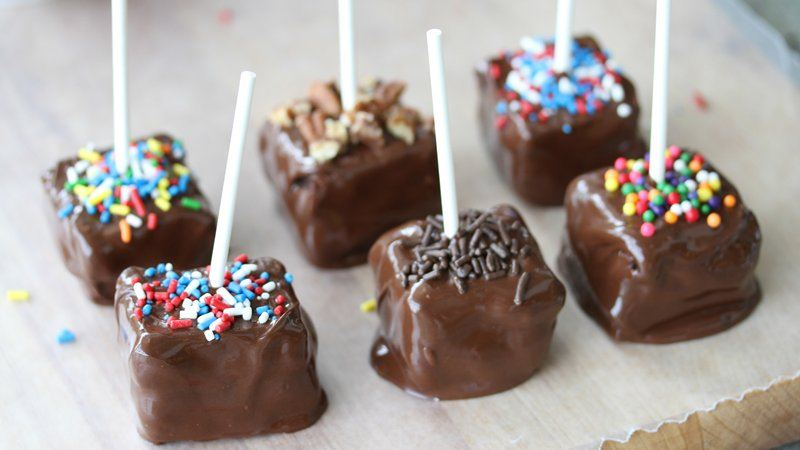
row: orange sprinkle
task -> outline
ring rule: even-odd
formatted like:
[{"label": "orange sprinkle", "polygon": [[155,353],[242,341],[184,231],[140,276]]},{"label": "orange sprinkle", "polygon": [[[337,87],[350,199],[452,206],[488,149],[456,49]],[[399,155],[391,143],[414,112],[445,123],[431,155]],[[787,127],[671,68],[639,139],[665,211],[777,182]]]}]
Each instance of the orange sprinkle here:
[{"label": "orange sprinkle", "polygon": [[702,162],[697,159],[693,159],[689,164],[689,168],[695,173],[701,170],[702,166]]},{"label": "orange sprinkle", "polygon": [[737,198],[733,195],[729,194],[724,197],[723,202],[725,206],[729,208],[733,208],[737,203]]},{"label": "orange sprinkle", "polygon": [[132,236],[132,230],[130,224],[124,219],[119,221],[120,234],[122,242],[127,244],[131,242]]},{"label": "orange sprinkle", "polygon": [[665,221],[669,224],[673,224],[677,222],[678,220],[678,216],[674,213],[671,211],[667,211],[664,216]]},{"label": "orange sprinkle", "polygon": [[708,215],[707,219],[707,223],[709,227],[714,228],[714,229],[720,226],[721,222],[721,217],[716,213],[713,212]]}]

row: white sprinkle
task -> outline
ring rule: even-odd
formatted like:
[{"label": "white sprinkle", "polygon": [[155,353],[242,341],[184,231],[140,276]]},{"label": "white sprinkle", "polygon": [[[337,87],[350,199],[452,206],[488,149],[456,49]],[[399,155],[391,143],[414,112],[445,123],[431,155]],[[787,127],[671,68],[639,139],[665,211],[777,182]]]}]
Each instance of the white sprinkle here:
[{"label": "white sprinkle", "polygon": [[687,200],[684,200],[680,205],[684,213],[685,213],[692,209],[693,207],[691,203]]},{"label": "white sprinkle", "polygon": [[277,288],[276,283],[273,281],[268,281],[264,286],[264,290],[267,292],[271,292]]},{"label": "white sprinkle", "polygon": [[269,319],[269,315],[266,311],[261,313],[258,319],[258,323],[261,324],[262,324],[266,323]]},{"label": "white sprinkle", "polygon": [[568,95],[575,93],[576,88],[569,78],[565,77],[561,77],[558,82],[558,88],[560,93]]},{"label": "white sprinkle", "polygon": [[514,100],[509,103],[509,108],[512,112],[516,112],[519,111],[520,107],[520,105],[518,101],[516,100]]},{"label": "white sprinkle", "polygon": [[249,278],[245,278],[245,279],[240,281],[239,284],[242,288],[245,288],[251,284],[252,284],[252,282]]},{"label": "white sprinkle", "polygon": [[682,159],[678,159],[674,161],[673,168],[676,172],[683,172],[686,168],[686,163]]},{"label": "white sprinkle", "polygon": [[130,200],[130,186],[124,185],[120,187],[120,202],[124,204],[129,202]]},{"label": "white sprinkle", "polygon": [[265,292],[263,292],[260,296],[261,299],[266,300],[270,298],[270,297],[269,293]]},{"label": "white sprinkle", "polygon": [[171,263],[166,263],[165,266],[165,270],[168,272],[173,270],[173,264]]},{"label": "white sprinkle", "polygon": [[603,76],[601,83],[603,87],[606,91],[610,90],[615,83],[615,78],[611,74],[607,74]]},{"label": "white sprinkle", "polygon": [[251,304],[250,300],[247,300],[247,299],[243,302],[243,306],[246,307],[250,307],[251,305]]},{"label": "white sprinkle", "polygon": [[232,274],[232,278],[237,281],[249,275],[252,271],[257,269],[257,265],[253,264],[243,264],[237,271]]},{"label": "white sprinkle", "polygon": [[214,313],[213,312],[209,312],[198,317],[197,320],[199,322],[204,322],[208,320],[209,319],[214,317]]},{"label": "white sprinkle", "polygon": [[252,317],[252,308],[248,307],[247,307],[243,309],[242,314],[242,319],[246,321],[250,321]]},{"label": "white sprinkle", "polygon": [[617,112],[618,116],[622,118],[626,118],[629,117],[632,112],[632,108],[626,103],[620,103],[617,108]]},{"label": "white sprinkle", "polygon": [[194,279],[198,279],[202,278],[202,273],[199,271],[196,270],[191,273],[191,277]]},{"label": "white sprinkle", "polygon": [[191,299],[187,298],[183,300],[182,305],[181,303],[182,308],[186,309],[192,307],[193,303]]},{"label": "white sprinkle", "polygon": [[543,40],[534,38],[529,36],[526,36],[520,39],[520,46],[524,51],[535,54],[541,54],[545,49],[545,44]]},{"label": "white sprinkle", "polygon": [[695,191],[697,188],[697,183],[696,181],[692,179],[688,179],[684,184],[690,191]]},{"label": "white sprinkle", "polygon": [[209,326],[208,330],[212,330],[210,331],[216,330],[218,326],[222,324],[222,322],[221,318],[218,318],[212,322]]},{"label": "white sprinkle", "polygon": [[683,210],[680,204],[676,203],[670,206],[670,211],[674,214],[678,216],[680,216],[683,214]]},{"label": "white sprinkle", "polygon": [[134,292],[138,300],[143,300],[147,297],[144,291],[141,283],[138,282],[134,284],[133,289],[134,287]]},{"label": "white sprinkle", "polygon": [[79,160],[73,167],[75,171],[79,174],[84,173],[90,166],[90,164],[88,160]]},{"label": "white sprinkle", "polygon": [[698,171],[695,177],[697,181],[701,183],[704,182],[708,181],[708,177],[709,175],[707,171],[705,170],[701,170],[699,171]]},{"label": "white sprinkle", "polygon": [[227,308],[223,310],[223,313],[228,315],[231,316],[239,316],[243,314],[243,308],[235,307],[233,308]]},{"label": "white sprinkle", "polygon": [[132,227],[135,228],[139,228],[143,225],[143,220],[139,217],[133,214],[128,214],[125,218],[126,222]]},{"label": "white sprinkle", "polygon": [[184,292],[191,294],[194,290],[198,288],[200,284],[200,280],[196,278],[193,278],[189,283],[184,290]]},{"label": "white sprinkle", "polygon": [[235,305],[236,301],[236,300],[225,287],[220,287],[216,292],[222,297],[224,302],[229,305]]},{"label": "white sprinkle", "polygon": [[199,298],[198,303],[202,303],[204,305],[206,304],[205,301],[208,297],[209,298],[213,296],[209,293],[205,293]]},{"label": "white sprinkle", "polygon": [[624,100],[625,96],[624,90],[622,86],[618,83],[615,83],[612,87],[610,91],[611,97],[615,102],[620,102]]},{"label": "white sprinkle", "polygon": [[197,312],[193,310],[181,310],[179,314],[179,318],[182,319],[196,319],[197,317]]},{"label": "white sprinkle", "polygon": [[211,341],[215,340],[215,337],[214,333],[211,329],[207,329],[204,333],[206,340],[210,342]]},{"label": "white sprinkle", "polygon": [[78,178],[77,170],[73,167],[68,167],[66,171],[67,180],[69,183],[73,183],[77,182]]}]

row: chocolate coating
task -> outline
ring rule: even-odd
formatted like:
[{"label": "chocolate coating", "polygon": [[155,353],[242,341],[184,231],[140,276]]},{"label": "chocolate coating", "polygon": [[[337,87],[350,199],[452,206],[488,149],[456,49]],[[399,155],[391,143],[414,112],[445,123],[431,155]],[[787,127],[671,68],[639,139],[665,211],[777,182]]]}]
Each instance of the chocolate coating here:
[{"label": "chocolate coating", "polygon": [[[470,279],[467,292],[461,295],[449,277],[418,281],[405,288],[398,277],[403,266],[414,260],[413,248],[422,240],[426,222],[418,220],[409,222],[387,232],[373,245],[368,258],[376,280],[380,326],[371,351],[371,364],[379,375],[412,394],[439,399],[459,399],[487,395],[509,389],[527,380],[541,365],[547,353],[554,329],[557,315],[564,303],[565,291],[563,286],[545,264],[535,240],[528,234],[526,238],[519,229],[511,232],[512,237],[531,247],[529,254],[520,260],[520,274],[527,272],[530,276],[519,305],[514,302],[520,275],[507,275],[490,281],[483,278]],[[507,204],[491,208],[492,213],[509,221],[522,220],[518,212]]]},{"label": "chocolate coating", "polygon": [[265,172],[279,193],[294,223],[302,249],[311,263],[321,267],[344,267],[364,263],[370,247],[381,234],[390,228],[410,219],[433,213],[440,209],[434,134],[430,128],[421,124],[414,129],[414,142],[409,144],[385,132],[382,144],[368,145],[364,143],[350,145],[346,152],[322,164],[317,164],[309,155],[308,146],[295,125],[287,128],[268,121],[260,132],[259,148]]},{"label": "chocolate coating", "polygon": [[[139,418],[138,430],[142,437],[155,443],[189,440],[207,440],[270,433],[295,431],[311,426],[327,408],[326,396],[319,383],[315,369],[316,333],[310,319],[301,307],[290,284],[281,283],[275,293],[284,295],[287,300],[287,310],[276,322],[263,324],[239,320],[216,341],[208,343],[201,330],[194,326],[175,330],[169,328],[160,313],[145,317],[141,323],[134,315],[136,296],[127,279],[143,276],[143,269],[136,267],[124,271],[119,279],[115,306],[121,336],[124,341],[131,379],[131,393]],[[270,257],[251,261],[259,266],[257,271],[266,271],[281,278],[286,272],[282,264]]]},{"label": "chocolate coating", "polygon": [[[56,213],[68,202],[75,197],[63,189],[66,179],[66,169],[76,162],[76,158],[63,160],[43,175],[42,180],[52,208],[47,215],[57,237],[62,256],[69,271],[79,278],[92,301],[99,304],[113,305],[116,281],[121,272],[131,266],[147,266],[169,259],[182,268],[207,264],[211,257],[216,220],[208,202],[199,189],[193,176],[188,185],[187,196],[200,200],[202,207],[197,212],[175,205],[167,212],[153,206],[152,201],[146,199],[148,211],[157,214],[158,226],[154,231],[144,227],[132,229],[132,240],[127,244],[121,241],[119,228],[115,220],[107,224],[101,223],[96,216],[89,215],[85,210],[61,220]],[[155,138],[163,142],[172,142],[172,138],[166,135],[156,135]],[[170,157],[172,163],[184,161]]]},{"label": "chocolate coating", "polygon": [[[640,111],[634,85],[622,75],[620,81],[625,93],[623,102],[609,101],[603,108],[591,115],[572,115],[562,109],[546,122],[531,122],[516,114],[510,114],[507,124],[499,130],[494,124],[499,116],[496,110],[496,103],[504,97],[504,82],[510,69],[508,61],[503,58],[491,58],[476,69],[480,94],[479,121],[484,142],[501,175],[524,200],[537,205],[561,205],[564,201],[565,190],[570,181],[578,175],[606,165],[617,157],[638,157],[645,153],[637,127]],[[590,36],[575,38],[583,46],[599,50],[599,44]],[[618,115],[617,108],[620,103],[627,103],[630,107],[630,113],[625,119]],[[489,66],[496,63],[500,68],[500,76],[496,79],[491,78]],[[568,135],[561,128],[568,123],[572,129]]]},{"label": "chocolate coating", "polygon": [[[652,237],[645,237],[638,231],[642,221],[638,216],[628,217],[621,212],[625,196],[604,190],[604,170],[600,169],[579,177],[570,184],[566,199],[567,231],[559,261],[560,272],[571,286],[582,308],[616,340],[652,343],[669,343],[707,336],[729,328],[747,317],[756,306],[762,294],[754,273],[760,250],[761,234],[756,217],[740,200],[735,207],[721,212],[722,224],[713,230],[702,220],[691,224],[683,220],[668,226],[661,217],[656,221],[657,231]],[[732,194],[740,198],[732,184],[722,176],[722,195]]]}]

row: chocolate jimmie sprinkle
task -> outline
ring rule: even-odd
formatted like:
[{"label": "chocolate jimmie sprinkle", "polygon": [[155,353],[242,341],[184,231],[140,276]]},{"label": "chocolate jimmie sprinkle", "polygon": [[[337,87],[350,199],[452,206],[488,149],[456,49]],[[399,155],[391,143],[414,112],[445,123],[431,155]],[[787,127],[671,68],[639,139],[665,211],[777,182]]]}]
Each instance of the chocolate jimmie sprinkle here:
[{"label": "chocolate jimmie sprinkle", "polygon": [[[468,281],[480,278],[492,280],[507,276],[515,276],[520,273],[521,260],[528,256],[531,250],[530,246],[526,244],[520,248],[519,241],[511,235],[521,235],[523,239],[529,239],[529,232],[518,219],[513,220],[501,218],[489,211],[468,210],[460,215],[459,229],[456,235],[451,239],[443,235],[442,215],[428,216],[425,221],[423,234],[419,244],[412,249],[415,259],[412,263],[405,265],[399,274],[402,285],[406,287],[420,280],[426,281],[448,276],[461,294],[468,290]],[[521,304],[521,298],[530,275],[526,272],[522,274],[515,298],[515,304]]]}]

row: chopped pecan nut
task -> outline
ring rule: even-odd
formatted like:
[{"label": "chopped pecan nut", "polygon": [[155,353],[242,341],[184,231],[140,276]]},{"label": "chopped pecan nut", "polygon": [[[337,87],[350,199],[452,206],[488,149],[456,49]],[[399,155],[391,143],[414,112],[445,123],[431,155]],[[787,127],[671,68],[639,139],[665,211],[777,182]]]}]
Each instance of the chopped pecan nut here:
[{"label": "chopped pecan nut", "polygon": [[280,107],[272,112],[270,116],[270,121],[282,127],[291,127],[293,122],[291,113],[288,107]]},{"label": "chopped pecan nut", "polygon": [[300,115],[295,118],[295,124],[298,130],[306,143],[311,143],[318,140],[322,138],[322,134],[316,134],[313,123],[310,115],[306,114],[304,115]]},{"label": "chopped pecan nut", "polygon": [[341,148],[341,144],[334,140],[324,139],[313,142],[309,145],[309,155],[316,160],[317,163],[323,163],[333,159],[337,156]]},{"label": "chopped pecan nut", "polygon": [[325,120],[325,137],[328,139],[334,140],[343,144],[346,144],[348,140],[348,132],[347,127],[342,121],[335,119],[329,118]]},{"label": "chopped pecan nut", "polygon": [[330,83],[315,82],[311,86],[309,96],[310,102],[328,116],[337,116],[341,113],[342,109],[341,103],[338,94]]},{"label": "chopped pecan nut", "polygon": [[354,113],[353,117],[351,118],[350,133],[353,141],[357,143],[363,143],[372,146],[380,146],[384,144],[383,135],[383,131],[381,127],[376,121],[374,115],[366,112],[359,111]]},{"label": "chopped pecan nut", "polygon": [[399,99],[406,87],[405,83],[397,81],[390,82],[379,84],[375,90],[374,98],[380,111],[385,111],[394,105],[398,103]]},{"label": "chopped pecan nut", "polygon": [[414,143],[416,130],[419,121],[419,117],[416,111],[400,106],[395,106],[389,110],[386,122],[387,128],[390,134],[410,145]]}]

